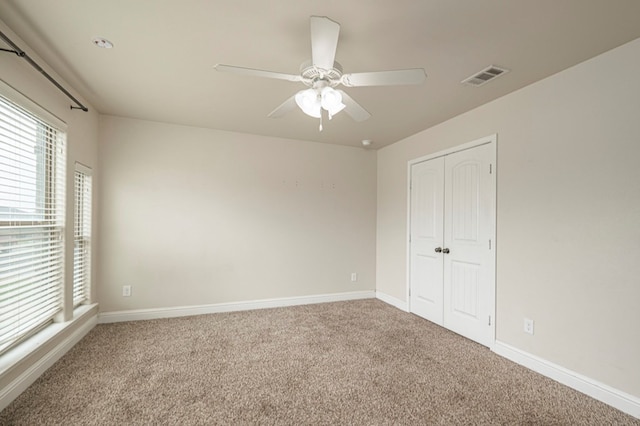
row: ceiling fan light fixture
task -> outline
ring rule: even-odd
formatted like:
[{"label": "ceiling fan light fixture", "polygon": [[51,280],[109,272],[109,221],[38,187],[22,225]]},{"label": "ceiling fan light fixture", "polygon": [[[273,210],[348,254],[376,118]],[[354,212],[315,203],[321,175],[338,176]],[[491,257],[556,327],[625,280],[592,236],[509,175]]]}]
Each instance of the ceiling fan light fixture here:
[{"label": "ceiling fan light fixture", "polygon": [[332,88],[327,86],[321,90],[321,105],[325,110],[330,111],[341,105],[342,105],[342,95],[337,91]]},{"label": "ceiling fan light fixture", "polygon": [[295,99],[296,103],[304,113],[312,117],[317,118],[321,118],[321,105],[318,98],[318,93],[312,88],[300,91],[295,95]]}]

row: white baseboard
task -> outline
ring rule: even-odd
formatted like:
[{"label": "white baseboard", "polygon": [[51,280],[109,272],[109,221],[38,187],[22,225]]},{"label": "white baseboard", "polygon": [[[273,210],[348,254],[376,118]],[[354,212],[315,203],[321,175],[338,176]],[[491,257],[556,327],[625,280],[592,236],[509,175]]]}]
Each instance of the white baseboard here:
[{"label": "white baseboard", "polygon": [[[0,389],[0,411],[5,408],[34,382],[50,367],[66,353],[86,335],[92,329],[97,325],[97,315],[93,315],[83,324],[45,355],[30,366],[10,383],[6,386]],[[60,324],[60,329],[69,325],[66,324]],[[54,324],[48,328],[55,328],[58,324]]]},{"label": "white baseboard", "polygon": [[394,297],[380,291],[376,291],[376,298],[403,311],[408,312],[408,305],[406,302]]},{"label": "white baseboard", "polygon": [[496,341],[493,350],[497,354],[539,373],[556,381],[594,398],[635,417],[640,419],[640,398],[633,396],[575,372],[528,353],[504,343]]},{"label": "white baseboard", "polygon": [[295,297],[257,300],[253,301],[235,302],[204,305],[172,307],[123,311],[117,311],[100,313],[98,317],[98,324],[108,323],[165,318],[238,311],[283,307],[301,305],[331,302],[365,299],[370,299],[376,296],[374,291],[357,291],[355,292],[340,293]]}]

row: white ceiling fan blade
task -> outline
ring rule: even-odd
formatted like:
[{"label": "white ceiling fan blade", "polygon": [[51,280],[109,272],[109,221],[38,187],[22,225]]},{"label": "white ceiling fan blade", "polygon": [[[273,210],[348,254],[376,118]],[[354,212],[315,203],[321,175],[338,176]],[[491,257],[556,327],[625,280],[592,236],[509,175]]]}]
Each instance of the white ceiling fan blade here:
[{"label": "white ceiling fan blade", "polygon": [[354,121],[359,122],[364,121],[371,117],[371,114],[367,111],[349,96],[348,94],[341,90],[337,90],[342,96],[342,101],[345,106],[344,110]]},{"label": "white ceiling fan blade", "polygon": [[329,70],[333,69],[340,28],[339,24],[326,17],[311,16],[310,22],[311,30],[312,64],[318,68]]},{"label": "white ceiling fan blade", "polygon": [[297,106],[295,99],[295,95],[293,95],[276,108],[270,113],[268,115],[269,118],[278,118],[283,116],[292,110]]},{"label": "white ceiling fan blade", "polygon": [[218,71],[223,72],[228,72],[236,74],[268,78],[285,80],[289,81],[296,82],[302,81],[302,77],[298,75],[287,74],[269,71],[248,68],[226,65],[222,64],[218,64],[213,67]]},{"label": "white ceiling fan blade", "polygon": [[423,83],[426,78],[426,74],[423,68],[410,69],[389,71],[372,72],[368,72],[348,74],[344,74],[341,79],[341,83],[347,87],[375,86],[396,85],[415,85]]}]

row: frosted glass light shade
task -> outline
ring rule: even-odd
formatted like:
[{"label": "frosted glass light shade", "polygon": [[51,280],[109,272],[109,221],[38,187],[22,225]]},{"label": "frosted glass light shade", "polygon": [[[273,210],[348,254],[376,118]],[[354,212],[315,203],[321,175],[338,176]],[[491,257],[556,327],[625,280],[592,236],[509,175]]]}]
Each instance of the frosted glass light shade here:
[{"label": "frosted glass light shade", "polygon": [[345,104],[342,103],[342,96],[340,92],[335,90],[330,87],[324,87],[321,92],[321,104],[322,108],[328,111],[329,120],[335,115],[345,108]]},{"label": "frosted glass light shade", "polygon": [[321,118],[321,104],[318,98],[318,93],[312,88],[300,91],[295,95],[295,99],[296,103],[304,113],[312,117],[317,118]]},{"label": "frosted glass light shade", "polygon": [[330,87],[324,87],[321,92],[321,105],[325,110],[330,111],[342,103],[342,97],[341,93],[337,91]]}]

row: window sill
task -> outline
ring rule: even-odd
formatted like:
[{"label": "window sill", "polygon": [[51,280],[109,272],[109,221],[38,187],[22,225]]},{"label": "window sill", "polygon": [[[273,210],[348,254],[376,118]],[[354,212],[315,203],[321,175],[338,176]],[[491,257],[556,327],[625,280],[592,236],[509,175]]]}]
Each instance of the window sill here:
[{"label": "window sill", "polygon": [[73,319],[65,322],[55,323],[50,325],[15,347],[0,356],[0,410],[4,409],[7,405],[70,349],[87,333],[97,324],[98,303],[88,305],[81,305],[74,309]]}]

